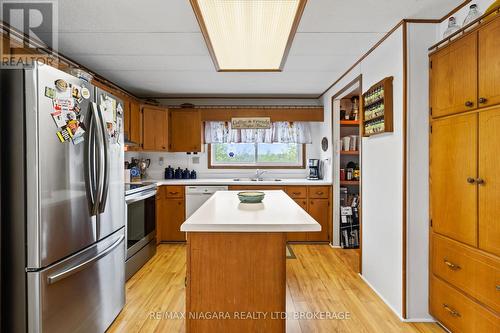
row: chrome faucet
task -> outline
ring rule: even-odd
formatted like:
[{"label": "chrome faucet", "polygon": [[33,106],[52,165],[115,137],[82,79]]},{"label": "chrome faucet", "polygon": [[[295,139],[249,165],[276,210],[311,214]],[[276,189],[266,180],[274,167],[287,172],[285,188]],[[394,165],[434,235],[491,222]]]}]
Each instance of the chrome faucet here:
[{"label": "chrome faucet", "polygon": [[263,180],[262,175],[263,177],[263,174],[267,172],[267,170],[263,170],[257,169],[255,173],[255,179],[259,181]]}]

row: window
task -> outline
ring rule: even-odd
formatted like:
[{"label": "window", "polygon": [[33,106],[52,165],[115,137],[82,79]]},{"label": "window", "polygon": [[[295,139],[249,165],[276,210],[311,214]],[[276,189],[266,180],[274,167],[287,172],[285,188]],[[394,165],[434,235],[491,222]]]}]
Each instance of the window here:
[{"label": "window", "polygon": [[262,168],[305,168],[304,155],[305,157],[305,145],[292,143],[214,143],[209,145],[209,152],[210,156],[209,163],[209,168],[253,168],[257,167]]}]

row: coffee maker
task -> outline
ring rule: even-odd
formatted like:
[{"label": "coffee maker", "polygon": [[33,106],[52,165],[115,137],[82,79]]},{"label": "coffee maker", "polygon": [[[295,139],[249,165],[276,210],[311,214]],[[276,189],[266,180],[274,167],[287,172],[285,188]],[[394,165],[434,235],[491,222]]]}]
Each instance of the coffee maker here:
[{"label": "coffee maker", "polygon": [[312,180],[319,180],[323,178],[322,171],[322,161],[318,159],[309,159],[308,162],[309,175],[308,175],[307,179]]}]

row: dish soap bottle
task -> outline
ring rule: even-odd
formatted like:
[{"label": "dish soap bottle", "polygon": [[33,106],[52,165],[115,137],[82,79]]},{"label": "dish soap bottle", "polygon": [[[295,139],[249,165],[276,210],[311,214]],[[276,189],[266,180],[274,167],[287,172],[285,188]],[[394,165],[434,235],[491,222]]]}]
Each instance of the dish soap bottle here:
[{"label": "dish soap bottle", "polygon": [[471,4],[469,12],[465,19],[463,23],[463,26],[465,26],[469,24],[481,16],[481,13],[479,12],[477,4]]},{"label": "dish soap bottle", "polygon": [[451,16],[448,21],[448,27],[444,33],[443,36],[443,38],[445,38],[449,36],[460,29],[461,28],[457,25],[455,17]]}]

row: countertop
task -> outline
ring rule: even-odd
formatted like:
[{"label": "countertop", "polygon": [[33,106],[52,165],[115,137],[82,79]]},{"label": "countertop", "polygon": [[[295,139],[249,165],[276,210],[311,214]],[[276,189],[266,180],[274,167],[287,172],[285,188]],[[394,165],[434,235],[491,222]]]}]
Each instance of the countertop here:
[{"label": "countertop", "polygon": [[331,185],[332,181],[322,180],[292,179],[282,179],[278,181],[271,179],[265,179],[261,181],[253,181],[248,179],[242,178],[242,180],[235,180],[230,178],[222,179],[206,179],[168,179],[170,180],[162,179],[144,179],[143,182],[152,182],[157,183],[158,186],[165,185],[246,185],[273,185],[277,186],[282,185],[284,186],[289,185]]},{"label": "countertop", "polygon": [[263,191],[265,195],[262,203],[250,204],[244,204],[240,202],[237,196],[238,191],[221,191],[217,192],[212,196],[194,213],[181,225],[181,231],[188,232],[302,232],[321,231],[321,225],[317,222],[282,190],[275,191]]}]

